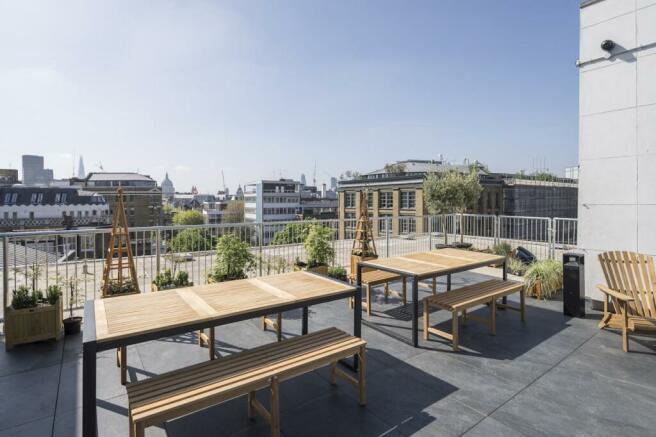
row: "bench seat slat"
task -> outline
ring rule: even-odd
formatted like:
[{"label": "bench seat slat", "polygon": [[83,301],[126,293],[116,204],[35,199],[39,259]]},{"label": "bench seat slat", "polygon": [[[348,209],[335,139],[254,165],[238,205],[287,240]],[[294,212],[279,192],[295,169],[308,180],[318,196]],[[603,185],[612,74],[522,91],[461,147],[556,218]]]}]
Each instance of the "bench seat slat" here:
[{"label": "bench seat slat", "polygon": [[454,310],[471,306],[486,302],[493,298],[515,293],[520,290],[523,286],[522,282],[512,281],[505,281],[501,279],[492,279],[490,280],[456,289],[432,296],[426,298],[430,305],[441,307],[448,310]]},{"label": "bench seat slat", "polygon": [[144,381],[137,382],[127,386],[132,420],[144,422],[146,426],[216,404],[267,385],[271,377],[275,376],[282,380],[330,363],[338,359],[358,352],[365,344],[364,340],[349,335],[335,328],[330,328],[311,334],[290,339],[283,342],[266,345],[221,359],[203,363],[163,374]]}]

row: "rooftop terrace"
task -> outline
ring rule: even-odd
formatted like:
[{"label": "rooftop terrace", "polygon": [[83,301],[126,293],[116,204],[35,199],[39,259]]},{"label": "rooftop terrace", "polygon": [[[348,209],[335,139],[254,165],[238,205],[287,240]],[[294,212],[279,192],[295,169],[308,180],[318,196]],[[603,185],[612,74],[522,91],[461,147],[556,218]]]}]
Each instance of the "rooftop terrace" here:
[{"label": "rooftop terrace", "polygon": [[[630,353],[621,352],[621,337],[612,331],[597,329],[599,314],[589,310],[585,320],[562,316],[562,302],[532,300],[528,298],[527,323],[523,326],[514,313],[498,311],[496,337],[490,336],[485,326],[473,323],[462,328],[461,351],[454,354],[449,345],[438,340],[421,341],[418,349],[363,326],[363,337],[368,343],[368,406],[357,407],[354,391],[341,381],[335,389],[329,385],[326,369],[284,382],[281,386],[282,435],[289,436],[357,435],[361,436],[450,435],[650,435],[656,427],[656,365],[656,338],[631,336]],[[81,436],[82,367],[81,334],[56,342],[47,342],[18,347],[8,353],[0,347],[0,436]],[[147,436],[244,436],[269,435],[269,426],[260,419],[252,422],[246,416],[246,399],[239,399],[146,430]],[[129,348],[129,380],[139,380],[207,359],[207,349],[198,347],[192,334],[145,343]],[[125,388],[120,385],[114,350],[101,353],[97,361],[98,387],[98,427],[100,436],[126,436],[128,428]],[[261,331],[257,319],[217,328],[217,351],[221,356],[274,341],[276,334]],[[310,332],[332,325],[350,331],[353,317],[344,301],[310,307]],[[480,275],[498,275],[500,271],[486,268],[454,276],[454,286],[482,280]],[[283,326],[286,337],[300,334],[300,312],[286,313]],[[374,317],[385,319],[387,307],[378,305]],[[433,315],[435,322],[449,323],[447,313]],[[408,336],[407,328],[398,325],[399,334]],[[428,295],[430,289],[422,288],[420,298]],[[391,297],[390,306],[400,306]]]}]

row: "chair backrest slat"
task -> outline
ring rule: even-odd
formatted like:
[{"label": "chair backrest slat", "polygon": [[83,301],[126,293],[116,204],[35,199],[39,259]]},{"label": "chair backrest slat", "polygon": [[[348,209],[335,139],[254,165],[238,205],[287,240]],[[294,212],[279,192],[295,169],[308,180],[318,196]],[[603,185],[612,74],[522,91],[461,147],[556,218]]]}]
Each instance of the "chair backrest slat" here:
[{"label": "chair backrest slat", "polygon": [[629,304],[629,313],[636,316],[656,318],[656,271],[653,258],[647,255],[624,251],[611,251],[602,253],[598,256],[608,287],[615,291],[627,295],[635,300]]}]

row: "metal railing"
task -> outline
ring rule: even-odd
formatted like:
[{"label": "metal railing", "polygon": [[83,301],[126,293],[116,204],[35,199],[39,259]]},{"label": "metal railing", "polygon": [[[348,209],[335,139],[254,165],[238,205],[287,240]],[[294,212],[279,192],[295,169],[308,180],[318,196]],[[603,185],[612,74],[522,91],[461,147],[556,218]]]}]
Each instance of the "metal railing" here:
[{"label": "metal railing", "polygon": [[[318,224],[331,229],[335,265],[349,266],[356,220],[317,220],[305,221],[144,227],[130,229],[132,247],[141,291],[148,291],[155,276],[166,269],[186,271],[194,284],[204,284],[211,272],[216,258],[215,243],[222,234],[234,234],[247,243],[256,260],[254,269],[248,275],[259,276],[291,271],[296,260],[305,260],[304,240],[309,224]],[[577,219],[501,216],[466,214],[448,214],[435,216],[412,217],[410,216],[373,218],[374,240],[380,257],[388,257],[429,250],[442,243],[464,242],[479,250],[493,249],[496,244],[507,243],[513,248],[523,246],[535,254],[538,259],[557,258],[562,252],[576,246]],[[12,291],[24,284],[44,291],[52,283],[73,284],[78,290],[78,306],[86,299],[97,298],[100,294],[104,261],[111,228],[60,231],[9,232],[0,234],[0,256],[2,285],[10,304]]]}]

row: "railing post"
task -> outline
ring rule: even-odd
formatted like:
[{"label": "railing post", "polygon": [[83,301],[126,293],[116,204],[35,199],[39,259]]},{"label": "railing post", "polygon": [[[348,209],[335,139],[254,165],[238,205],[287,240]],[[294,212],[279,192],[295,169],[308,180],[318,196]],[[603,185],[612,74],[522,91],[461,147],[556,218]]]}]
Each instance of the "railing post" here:
[{"label": "railing post", "polygon": [[554,225],[554,218],[548,218],[547,221],[548,242],[549,252],[549,258],[554,260],[555,256],[555,250]]},{"label": "railing post", "polygon": [[493,235],[493,245],[497,245],[501,242],[499,241],[500,235],[500,228],[499,230],[500,223],[499,216],[494,214],[493,219],[493,228],[494,226]]},{"label": "railing post", "polygon": [[432,216],[428,216],[428,224],[427,222],[428,227],[429,241],[429,246],[428,251],[432,250],[433,246],[432,241],[432,224],[433,218]]},{"label": "railing post", "polygon": [[160,274],[161,264],[161,231],[158,229],[156,232],[156,274]]},{"label": "railing post", "polygon": [[2,241],[3,249],[3,303],[3,319],[6,312],[8,306],[7,299],[8,299],[9,277],[9,273],[8,252],[9,254],[8,245],[8,236],[4,236]]},{"label": "railing post", "polygon": [[453,230],[452,241],[455,243],[457,240],[457,230],[459,222],[458,221],[457,213],[453,213],[452,216],[453,226]]},{"label": "railing post", "polygon": [[263,230],[264,223],[258,223],[258,251],[259,267],[258,269],[260,278],[262,275],[262,268],[263,260],[262,256],[263,250],[263,242],[264,228]]},{"label": "railing post", "polygon": [[391,217],[386,217],[385,220],[386,243],[386,257],[390,257],[390,233],[392,224],[391,221]]}]

